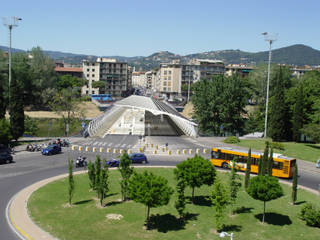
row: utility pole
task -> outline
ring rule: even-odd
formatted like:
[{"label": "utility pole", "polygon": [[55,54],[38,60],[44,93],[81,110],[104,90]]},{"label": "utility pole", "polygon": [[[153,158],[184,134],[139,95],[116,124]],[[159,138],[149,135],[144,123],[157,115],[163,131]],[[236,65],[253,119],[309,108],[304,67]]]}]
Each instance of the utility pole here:
[{"label": "utility pole", "polygon": [[269,55],[268,66],[267,81],[267,85],[266,102],[265,120],[264,137],[265,138],[267,138],[267,130],[268,112],[268,107],[269,93],[270,75],[270,67],[271,61],[272,47],[272,43],[277,40],[277,35],[270,35],[266,32],[265,32],[261,34],[264,35],[265,39],[265,41],[269,42]]},{"label": "utility pole", "polygon": [[9,98],[9,103],[10,101],[10,86],[12,74],[11,73],[12,58],[11,53],[12,35],[12,31],[13,27],[17,27],[18,25],[18,21],[20,21],[23,19],[15,16],[13,18],[12,16],[10,20],[7,18],[3,18],[3,25],[7,27],[8,27],[9,31],[9,49],[8,53],[9,59],[9,75],[8,73],[9,83],[8,90],[9,90],[8,94]]}]

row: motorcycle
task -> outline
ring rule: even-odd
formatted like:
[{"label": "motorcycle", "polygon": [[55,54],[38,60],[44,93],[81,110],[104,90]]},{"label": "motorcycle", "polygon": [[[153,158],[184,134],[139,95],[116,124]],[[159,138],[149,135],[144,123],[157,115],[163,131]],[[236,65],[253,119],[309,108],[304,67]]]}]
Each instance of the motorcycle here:
[{"label": "motorcycle", "polygon": [[63,139],[61,145],[63,147],[69,147],[70,143],[68,140]]},{"label": "motorcycle", "polygon": [[76,160],[76,168],[81,167],[86,167],[88,164],[86,160],[85,161],[86,157],[79,156]]}]

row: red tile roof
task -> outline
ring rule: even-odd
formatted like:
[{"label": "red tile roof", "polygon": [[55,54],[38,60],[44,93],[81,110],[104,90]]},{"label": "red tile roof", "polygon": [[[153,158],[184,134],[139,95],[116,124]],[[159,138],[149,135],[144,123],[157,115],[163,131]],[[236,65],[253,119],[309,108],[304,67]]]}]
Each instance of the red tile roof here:
[{"label": "red tile roof", "polygon": [[83,72],[82,68],[75,68],[67,67],[69,68],[65,67],[55,67],[55,71],[58,72]]}]

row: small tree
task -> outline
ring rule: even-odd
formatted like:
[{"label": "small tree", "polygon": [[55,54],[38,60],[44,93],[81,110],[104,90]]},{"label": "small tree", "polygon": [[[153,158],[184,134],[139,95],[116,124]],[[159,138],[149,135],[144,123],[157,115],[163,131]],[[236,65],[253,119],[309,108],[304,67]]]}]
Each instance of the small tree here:
[{"label": "small tree", "polygon": [[123,153],[120,159],[119,168],[119,169],[122,178],[120,182],[121,186],[122,200],[125,201],[127,200],[128,196],[128,188],[129,180],[133,172],[133,167],[131,167],[131,164],[132,162],[128,154],[125,151],[124,155]]},{"label": "small tree", "polygon": [[295,204],[297,197],[297,192],[298,176],[298,167],[296,162],[295,164],[295,168],[293,177],[292,186],[292,203]]},{"label": "small tree", "polygon": [[267,140],[265,150],[264,149],[264,153],[261,157],[260,155],[258,170],[259,168],[258,172],[258,175],[264,176],[264,174],[265,176],[268,170],[268,166],[269,152],[269,143]]},{"label": "small tree", "polygon": [[246,164],[245,179],[245,188],[247,188],[249,184],[250,177],[251,167],[251,147],[248,152],[247,165]]},{"label": "small tree", "polygon": [[144,204],[147,208],[147,217],[146,221],[148,227],[149,224],[150,208],[162,206],[168,204],[170,197],[174,192],[172,188],[168,184],[167,180],[161,176],[157,176],[150,172],[145,171],[142,173],[138,173],[134,172],[133,176],[129,179],[129,196],[133,201]]},{"label": "small tree", "polygon": [[69,159],[68,160],[68,170],[69,174],[68,179],[68,201],[71,206],[72,201],[72,197],[74,193],[74,186],[73,169],[73,160]]},{"label": "small tree", "polygon": [[109,170],[107,166],[105,165],[103,169],[100,170],[100,172],[99,183],[97,187],[98,195],[100,199],[100,203],[102,207],[103,205],[103,201],[106,195],[106,194],[109,190],[109,184],[108,180],[109,176]]},{"label": "small tree", "polygon": [[269,159],[268,157],[267,172],[267,174],[270,176],[272,176],[273,162],[273,147],[271,147]]},{"label": "small tree", "polygon": [[233,213],[233,205],[235,204],[237,197],[238,192],[241,186],[240,178],[236,171],[236,166],[235,161],[233,161],[233,165],[231,169],[231,172],[229,180],[230,192],[230,208],[232,215]]},{"label": "small tree", "polygon": [[265,210],[266,202],[272,200],[276,199],[282,196],[283,196],[283,191],[281,187],[277,178],[269,176],[262,176],[260,175],[250,179],[249,186],[247,189],[247,193],[253,198],[264,202],[264,206],[262,222],[264,223],[265,217]]},{"label": "small tree", "polygon": [[219,178],[216,178],[213,186],[213,190],[211,196],[211,200],[214,207],[215,212],[214,216],[217,230],[220,231],[223,229],[223,219],[225,215],[225,210],[228,204],[229,204],[229,200],[227,191],[225,187],[221,182]]},{"label": "small tree", "polygon": [[9,143],[12,138],[10,128],[10,124],[5,118],[1,118],[3,119],[0,119],[0,144],[2,144],[6,146],[8,146]]},{"label": "small tree", "polygon": [[88,170],[89,184],[91,189],[95,189],[95,165],[90,161],[89,160],[88,166]]},{"label": "small tree", "polygon": [[202,186],[202,185],[206,185],[211,186],[214,182],[214,180],[216,176],[216,171],[213,165],[207,160],[200,156],[196,155],[192,158],[189,158],[186,160],[178,164],[176,169],[174,169],[174,173],[177,179],[182,179],[185,181],[186,185],[192,188],[192,200],[194,203],[194,191],[196,187],[198,188]]},{"label": "small tree", "polygon": [[[100,184],[100,180],[101,164],[101,159],[99,155],[96,156],[95,167],[95,178],[94,189],[98,188],[96,187]],[[99,196],[99,191],[98,193],[98,198]]]},{"label": "small tree", "polygon": [[175,207],[179,214],[180,219],[183,219],[185,215],[186,200],[184,190],[185,192],[185,183],[183,179],[179,179],[177,183],[176,190],[178,194],[178,198],[175,203]]}]

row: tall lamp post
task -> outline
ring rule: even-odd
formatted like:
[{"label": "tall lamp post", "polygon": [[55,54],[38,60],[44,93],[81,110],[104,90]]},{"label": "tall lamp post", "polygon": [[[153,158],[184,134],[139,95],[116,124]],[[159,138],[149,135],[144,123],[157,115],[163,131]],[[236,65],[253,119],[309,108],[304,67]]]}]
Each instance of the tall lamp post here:
[{"label": "tall lamp post", "polygon": [[7,27],[8,27],[9,31],[9,53],[8,51],[9,59],[9,88],[8,86],[9,92],[9,102],[10,100],[10,86],[12,74],[11,73],[11,63],[12,59],[11,54],[11,49],[12,35],[12,31],[13,27],[17,27],[18,25],[18,21],[20,21],[23,19],[15,16],[13,18],[12,16],[10,20],[7,18],[3,18],[3,25]]},{"label": "tall lamp post", "polygon": [[272,49],[272,43],[277,40],[277,36],[275,35],[270,35],[266,32],[262,33],[263,36],[264,34],[265,40],[265,41],[269,42],[269,55],[268,66],[267,81],[267,85],[266,102],[265,120],[264,137],[265,139],[267,136],[267,130],[268,112],[268,108],[269,92],[270,74],[271,55]]}]

